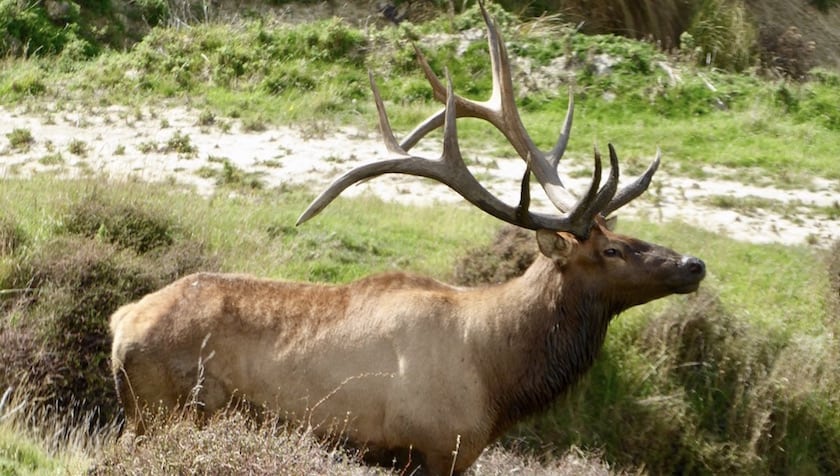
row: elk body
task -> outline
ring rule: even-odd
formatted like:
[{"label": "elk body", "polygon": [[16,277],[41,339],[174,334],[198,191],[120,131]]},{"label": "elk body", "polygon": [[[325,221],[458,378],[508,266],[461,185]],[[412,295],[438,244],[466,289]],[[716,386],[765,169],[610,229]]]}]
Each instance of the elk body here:
[{"label": "elk body", "polygon": [[[445,108],[422,124],[400,145],[393,136],[376,85],[371,81],[386,145],[396,158],[362,166],[341,177],[310,205],[299,221],[309,220],[352,183],[385,173],[406,173],[434,178],[445,183],[481,209],[505,221],[534,230],[541,254],[523,275],[504,284],[475,288],[454,287],[429,278],[400,273],[380,274],[345,285],[284,282],[240,275],[201,273],[187,276],[118,310],[111,318],[113,373],[131,434],[144,431],[143,411],[149,407],[174,408],[196,398],[208,414],[222,408],[234,397],[271,409],[288,418],[307,421],[320,434],[341,430],[354,446],[367,448],[366,459],[378,464],[417,465],[430,474],[458,473],[469,467],[488,444],[521,418],[543,409],[591,367],[603,343],[609,322],[623,310],[664,296],[695,291],[706,273],[702,260],[610,231],[604,217],[643,192],[657,167],[659,156],[642,177],[618,192],[618,161],[611,146],[609,180],[599,189],[601,170],[597,152],[592,183],[582,200],[576,200],[562,186],[556,170],[571,124],[572,103],[558,143],[548,154],[536,149],[523,128],[514,104],[507,55],[495,27],[482,7],[488,27],[494,85],[493,99],[483,104],[461,98],[440,82],[417,51],[422,67]],[[500,129],[527,163],[519,206],[507,206],[481,187],[465,166],[457,143],[456,118],[468,116],[487,120]],[[444,150],[440,161],[410,156],[406,151],[428,132],[444,125]],[[529,181],[532,171],[560,214],[550,215],[529,211]]]}]

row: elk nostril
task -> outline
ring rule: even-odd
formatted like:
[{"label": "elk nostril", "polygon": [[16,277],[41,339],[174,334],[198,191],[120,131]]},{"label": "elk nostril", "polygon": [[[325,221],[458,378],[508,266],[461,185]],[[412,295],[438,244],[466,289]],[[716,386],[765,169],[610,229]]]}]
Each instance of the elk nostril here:
[{"label": "elk nostril", "polygon": [[695,274],[705,274],[705,263],[701,260],[697,258],[693,257],[683,257],[682,263],[687,269],[690,273]]}]

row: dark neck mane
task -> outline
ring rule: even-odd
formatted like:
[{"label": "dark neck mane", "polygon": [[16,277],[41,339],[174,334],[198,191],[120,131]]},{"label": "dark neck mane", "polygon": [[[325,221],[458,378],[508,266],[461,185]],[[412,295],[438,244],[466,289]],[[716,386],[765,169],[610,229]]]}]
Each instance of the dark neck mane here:
[{"label": "dark neck mane", "polygon": [[590,294],[573,283],[564,283],[548,312],[552,316],[535,329],[538,344],[523,362],[523,366],[509,391],[501,393],[496,401],[498,412],[494,432],[497,437],[516,421],[545,409],[560,395],[567,390],[592,366],[604,342],[609,322],[620,310],[610,303]]}]

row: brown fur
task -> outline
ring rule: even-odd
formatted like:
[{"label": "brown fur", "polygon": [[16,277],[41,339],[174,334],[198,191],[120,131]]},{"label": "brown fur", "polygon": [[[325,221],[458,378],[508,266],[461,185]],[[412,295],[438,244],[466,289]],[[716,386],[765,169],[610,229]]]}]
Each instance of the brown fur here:
[{"label": "brown fur", "polygon": [[[185,403],[197,381],[203,385],[197,396],[206,412],[215,412],[235,396],[308,422],[322,435],[341,427],[352,444],[369,448],[368,460],[388,465],[395,456],[403,465],[411,447],[411,461],[434,475],[468,468],[485,447],[517,420],[544,408],[591,366],[603,342],[609,321],[622,310],[669,294],[695,291],[705,272],[702,261],[684,257],[664,248],[612,233],[599,222],[584,243],[565,233],[537,232],[542,253],[524,275],[503,284],[478,288],[456,288],[428,278],[396,273],[374,276],[341,286],[274,281],[238,275],[193,274],[118,310],[111,318],[114,375],[132,432],[143,432],[142,409],[152,404],[172,408]],[[605,257],[606,248],[618,249],[621,257]],[[202,358],[203,375],[197,371]]]}]

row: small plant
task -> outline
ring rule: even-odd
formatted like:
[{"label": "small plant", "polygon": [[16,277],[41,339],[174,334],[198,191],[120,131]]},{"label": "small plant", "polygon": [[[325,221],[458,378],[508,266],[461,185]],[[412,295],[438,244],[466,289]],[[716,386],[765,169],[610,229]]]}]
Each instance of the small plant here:
[{"label": "small plant", "polygon": [[156,152],[158,148],[158,144],[153,141],[147,141],[140,143],[137,147],[138,151],[144,154],[153,153],[151,152]]},{"label": "small plant", "polygon": [[165,152],[175,152],[186,155],[193,154],[196,152],[196,147],[191,142],[190,136],[179,131],[177,131],[167,140],[165,147]]},{"label": "small plant", "polygon": [[257,117],[253,118],[249,118],[242,121],[242,130],[246,132],[262,132],[268,129],[267,128],[264,119]]},{"label": "small plant", "polygon": [[60,165],[65,162],[60,152],[55,152],[45,155],[38,159],[38,163],[45,166],[49,166]]},{"label": "small plant", "polygon": [[35,141],[29,129],[19,128],[14,128],[11,132],[6,134],[12,148],[19,151],[27,151]]},{"label": "small plant", "polygon": [[72,139],[68,145],[68,151],[72,154],[81,157],[85,157],[88,152],[88,147],[87,143],[79,139]]},{"label": "small plant", "polygon": [[216,117],[214,113],[208,110],[203,110],[199,115],[197,122],[199,126],[211,126],[216,123]]},{"label": "small plant", "polygon": [[115,149],[113,154],[116,155],[125,155],[126,149],[124,145],[120,144],[121,145],[117,145]]}]

